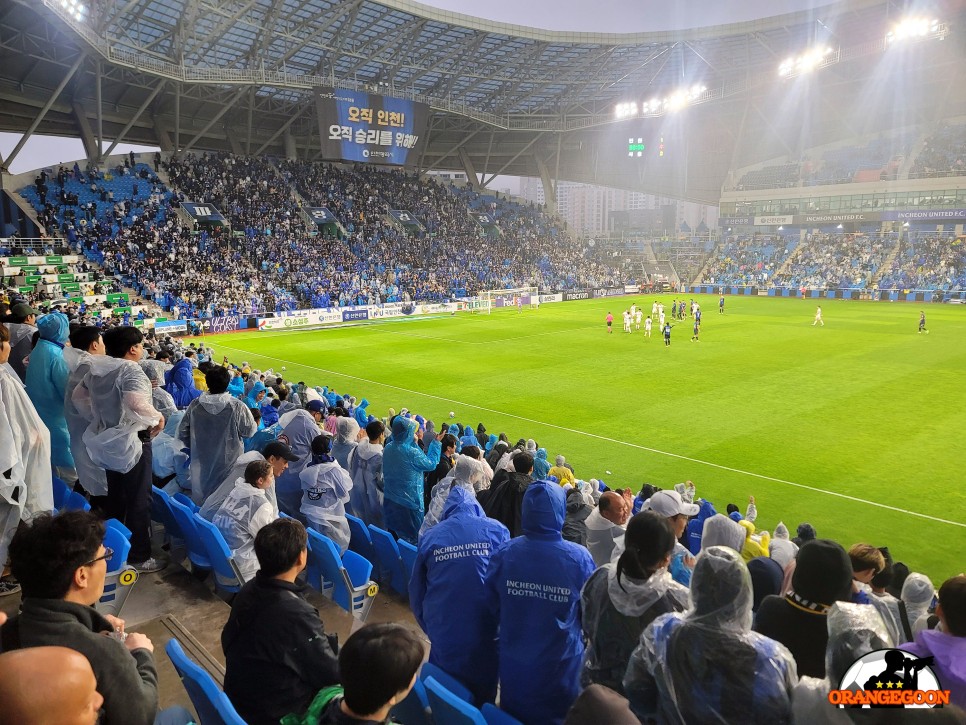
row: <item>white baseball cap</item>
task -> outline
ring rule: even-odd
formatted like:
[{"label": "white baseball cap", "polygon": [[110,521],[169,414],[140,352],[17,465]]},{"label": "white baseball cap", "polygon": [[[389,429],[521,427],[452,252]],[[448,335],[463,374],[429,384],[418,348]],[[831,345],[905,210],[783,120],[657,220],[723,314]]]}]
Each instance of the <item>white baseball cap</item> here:
[{"label": "white baseball cap", "polygon": [[667,518],[669,518],[680,514],[684,514],[690,517],[698,514],[700,510],[698,505],[685,503],[678,492],[673,490],[663,490],[655,493],[644,505],[644,510],[651,510]]}]

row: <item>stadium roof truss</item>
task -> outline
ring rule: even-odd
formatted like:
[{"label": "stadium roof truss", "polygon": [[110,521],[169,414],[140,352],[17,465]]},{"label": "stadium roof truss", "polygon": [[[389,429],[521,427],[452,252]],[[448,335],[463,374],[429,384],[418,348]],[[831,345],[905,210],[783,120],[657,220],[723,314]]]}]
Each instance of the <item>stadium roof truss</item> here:
[{"label": "stadium roof truss", "polygon": [[[723,176],[744,153],[742,137],[760,154],[762,134],[774,136],[779,153],[783,134],[755,103],[765,103],[780,61],[819,42],[834,44],[836,59],[844,61],[837,80],[847,82],[856,64],[882,50],[885,25],[897,12],[891,0],[852,0],[812,11],[735,24],[673,32],[630,34],[554,32],[472,18],[405,0],[99,0],[8,0],[0,11],[0,129],[81,135],[93,150],[96,137],[160,144],[164,148],[226,149],[239,153],[266,152],[314,158],[320,145],[311,88],[324,84],[425,101],[433,109],[427,146],[419,167],[586,180],[712,202],[717,200]],[[701,174],[611,174],[593,151],[593,136],[616,122],[614,105],[625,100],[643,100],[696,86],[703,88],[688,113],[704,126],[691,155],[709,152]],[[842,131],[841,119],[831,118],[829,125]],[[664,108],[640,117],[665,115]]]}]

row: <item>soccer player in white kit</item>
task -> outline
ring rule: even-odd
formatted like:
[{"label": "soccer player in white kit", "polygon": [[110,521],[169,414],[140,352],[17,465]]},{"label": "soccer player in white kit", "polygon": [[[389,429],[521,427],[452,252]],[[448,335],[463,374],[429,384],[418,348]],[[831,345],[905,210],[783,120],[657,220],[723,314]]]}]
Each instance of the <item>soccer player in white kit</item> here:
[{"label": "soccer player in white kit", "polygon": [[622,312],[623,322],[623,331],[629,333],[631,332],[630,323],[630,313],[626,310]]},{"label": "soccer player in white kit", "polygon": [[658,303],[655,301],[652,305],[652,310],[651,317],[656,317],[658,313]]},{"label": "soccer player in white kit", "polygon": [[665,314],[662,305],[659,309],[659,329],[663,330],[665,323]]},{"label": "soccer player in white kit", "polygon": [[814,327],[817,323],[824,327],[824,322],[822,318],[822,310],[820,306],[818,306],[816,311],[813,323]]},{"label": "soccer player in white kit", "polygon": [[640,331],[642,317],[643,315],[642,310],[638,308],[635,313],[635,329]]},{"label": "soccer player in white kit", "polygon": [[637,308],[636,304],[632,304],[630,307],[630,315],[632,320],[633,320],[636,314],[637,310]]},{"label": "soccer player in white kit", "polygon": [[652,323],[652,319],[649,315],[645,320],[645,337],[649,338],[651,335]]}]

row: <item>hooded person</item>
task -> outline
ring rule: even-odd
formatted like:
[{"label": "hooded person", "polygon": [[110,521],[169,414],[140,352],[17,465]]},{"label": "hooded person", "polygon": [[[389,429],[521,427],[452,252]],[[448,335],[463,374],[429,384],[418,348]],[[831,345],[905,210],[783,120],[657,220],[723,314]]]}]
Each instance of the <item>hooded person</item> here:
[{"label": "hooded person", "polygon": [[331,438],[323,432],[313,440],[311,446],[312,458],[299,475],[303,494],[300,511],[307,521],[308,526],[332,540],[340,551],[340,555],[345,553],[350,541],[350,532],[344,505],[350,501],[350,492],[353,486],[352,478],[330,454]]},{"label": "hooded person", "polygon": [[256,381],[248,392],[243,400],[246,407],[260,409],[267,390],[264,384],[259,380]]},{"label": "hooded person", "polygon": [[913,635],[927,628],[927,619],[928,611],[933,604],[936,592],[931,580],[924,574],[914,572],[909,574],[902,586],[900,598],[905,608],[907,619]]},{"label": "hooded person", "polygon": [[797,536],[792,539],[793,543],[800,547],[804,544],[817,538],[817,534],[815,528],[810,523],[804,522],[797,527]]},{"label": "hooded person", "polygon": [[245,393],[245,382],[239,371],[235,370],[233,373],[231,380],[228,387],[228,391],[232,396],[237,398],[244,397]]},{"label": "hooded person", "polygon": [[[484,579],[492,554],[509,540],[509,533],[503,525],[486,517],[470,487],[459,483],[447,488],[439,523],[421,533],[415,564],[409,585],[410,603],[416,620],[432,642],[430,661],[471,689],[476,704],[495,701],[498,675],[497,617],[487,605],[484,586]],[[465,470],[472,463],[478,468],[479,462],[461,455],[456,467],[456,482],[473,476]]]},{"label": "hooded person", "polygon": [[456,464],[450,473],[434,486],[431,493],[430,503],[426,511],[419,533],[420,542],[427,531],[439,523],[442,519],[450,491],[455,488],[463,488],[471,494],[474,501],[476,500],[476,487],[482,483],[484,475],[480,461],[465,455],[461,454],[457,456]]},{"label": "hooded person", "polygon": [[19,378],[6,364],[10,354],[9,331],[0,323],[0,560],[6,563],[9,544],[21,520],[26,521],[39,514],[53,510],[54,506],[50,457],[51,453],[49,433],[30,401]]},{"label": "hooded person", "polygon": [[512,538],[523,534],[522,512],[525,495],[531,483],[532,459],[530,455],[522,452],[513,458],[511,472],[501,471],[495,475],[490,488],[484,493],[477,494],[481,503],[488,516],[501,522],[509,529]]},{"label": "hooded person", "polygon": [[245,404],[231,396],[226,390],[230,379],[228,371],[222,367],[214,367],[205,375],[209,390],[190,403],[178,431],[178,438],[189,447],[191,459],[190,466],[192,498],[199,507],[224,479],[240,455],[244,453],[244,439],[253,436],[258,428]]},{"label": "hooded person", "polygon": [[275,501],[266,495],[266,490],[274,486],[274,477],[271,465],[263,459],[251,462],[246,466],[244,476],[235,479],[233,488],[212,517],[212,522],[223,535],[244,581],[251,581],[259,567],[254,546],[255,538],[261,529],[280,517]]},{"label": "hooded person", "polygon": [[8,355],[8,359],[3,364],[13,371],[23,384],[26,380],[26,360],[31,355],[33,335],[37,332],[36,320],[42,313],[38,310],[32,308],[24,302],[20,302],[11,307],[9,320],[5,323],[7,327],[11,349]]},{"label": "hooded person", "polygon": [[837,602],[830,608],[827,618],[828,642],[825,658],[827,676],[823,678],[802,676],[793,691],[793,723],[821,723],[829,725],[850,725],[854,721],[848,716],[852,711],[829,704],[828,695],[832,689],[838,689],[849,669],[858,659],[876,650],[892,648],[895,644],[873,608],[848,602]]},{"label": "hooded person", "polygon": [[280,510],[293,518],[303,519],[300,512],[303,493],[299,475],[312,459],[311,443],[320,433],[318,423],[309,410],[301,410],[295,412],[285,425],[282,432],[279,436],[279,440],[289,445],[294,455],[298,457],[297,461],[292,462],[281,476],[276,477],[276,493]]},{"label": "hooded person", "polygon": [[757,612],[765,597],[780,594],[784,576],[784,570],[774,559],[760,555],[748,562],[748,569],[752,580],[754,597],[753,606],[753,612]]},{"label": "hooded person", "polygon": [[276,399],[266,397],[262,402],[259,408],[261,416],[261,421],[264,427],[270,427],[278,423],[279,419],[279,408],[274,403]]},{"label": "hooded person", "polygon": [[463,435],[459,439],[459,447],[460,451],[464,446],[478,446],[479,442],[476,435],[470,426],[464,426],[463,431]]},{"label": "hooded person", "polygon": [[89,371],[93,358],[103,356],[104,349],[99,330],[93,326],[84,326],[75,330],[71,337],[71,347],[64,348],[64,358],[68,365],[69,374],[65,390],[64,411],[69,434],[71,451],[80,484],[90,495],[102,497],[107,495],[107,482],[104,468],[94,464],[83,440],[83,435],[90,423],[80,412],[72,399],[73,391]]},{"label": "hooded person", "polygon": [[790,720],[792,689],[797,680],[794,658],[784,646],[751,630],[753,594],[749,572],[739,553],[729,547],[712,546],[703,549],[696,562],[691,587],[691,608],[685,613],[671,613],[660,616],[645,630],[630,660],[623,683],[632,710],[641,720],[656,719],[663,723],[763,723],[786,722]]},{"label": "hooded person", "polygon": [[498,439],[488,450],[486,461],[495,472],[497,470],[497,466],[505,453],[509,450],[509,444],[505,441]]},{"label": "hooded person", "polygon": [[498,441],[498,437],[494,434],[490,434],[481,449],[484,450],[484,455],[488,455],[492,450]]},{"label": "hooded person", "polygon": [[642,512],[629,521],[626,534],[616,545],[610,562],[597,569],[585,585],[581,594],[582,626],[588,646],[583,667],[582,685],[601,684],[623,695],[623,679],[630,657],[644,630],[657,617],[665,613],[685,611],[689,603],[688,589],[673,580],[668,569],[675,543],[673,526],[668,519],[654,512]]},{"label": "hooded person", "polygon": [[486,432],[487,430],[481,421],[476,428],[476,434],[477,442],[473,445],[477,445],[481,450],[485,450],[490,438]]},{"label": "hooded person", "polygon": [[331,455],[344,469],[348,470],[348,460],[351,453],[358,444],[360,426],[354,418],[348,417],[339,417],[336,423],[336,436],[331,445]]},{"label": "hooded person", "polygon": [[522,514],[523,536],[513,539],[493,554],[485,576],[486,606],[497,615],[499,623],[499,675],[501,691],[501,707],[524,724],[562,723],[579,692],[584,646],[580,623],[580,592],[594,570],[593,561],[585,548],[562,539],[561,531],[565,516],[565,491],[553,482],[541,481],[529,485],[524,496]]},{"label": "hooded person", "polygon": [[171,417],[166,419],[163,431],[152,440],[152,471],[157,481],[157,486],[172,496],[183,492],[190,497],[191,493],[191,485],[188,448],[177,438],[177,432],[185,413],[184,411],[176,411]]},{"label": "hooded person", "polygon": [[165,372],[165,389],[172,397],[178,409],[186,409],[192,401],[198,398],[202,393],[194,386],[193,367],[189,359],[183,358],[174,364],[172,368]]},{"label": "hooded person", "polygon": [[575,478],[573,472],[566,465],[566,458],[562,455],[557,455],[555,459],[555,465],[549,470],[549,475],[555,477],[560,486],[568,483],[575,486]]},{"label": "hooded person", "polygon": [[145,360],[140,363],[152,386],[152,402],[155,408],[164,415],[166,420],[172,417],[178,410],[173,398],[163,387],[165,367],[163,362],[155,360]]},{"label": "hooded person", "polygon": [[790,562],[794,560],[800,547],[790,540],[790,535],[787,527],[783,522],[779,522],[776,526],[769,547],[769,554],[784,570]]},{"label": "hooded person", "polygon": [[754,627],[756,631],[785,645],[794,656],[799,674],[819,678],[825,678],[825,653],[828,640],[827,617],[831,607],[836,601],[849,601],[851,597],[852,565],[847,553],[837,542],[817,538],[802,546],[799,551],[792,580],[792,591],[783,596],[766,596],[757,610]]},{"label": "hooded person", "polygon": [[385,425],[380,421],[374,420],[366,425],[366,437],[350,452],[348,470],[353,482],[353,486],[350,492],[350,503],[354,514],[368,524],[383,528],[384,483],[382,470],[383,464],[383,446],[385,438]]},{"label": "hooded person", "polygon": [[729,517],[722,514],[716,514],[705,520],[702,533],[701,550],[714,546],[726,546],[740,553],[743,549],[746,535],[743,527]]},{"label": "hooded person", "polygon": [[703,529],[705,521],[716,515],[716,511],[712,503],[708,500],[700,499],[697,504],[699,508],[698,513],[692,518],[688,522],[686,529],[687,547],[691,554],[696,556],[700,553],[702,546]]},{"label": "hooded person", "polygon": [[916,633],[914,642],[902,646],[904,650],[919,657],[933,656],[935,662],[933,669],[941,685],[951,693],[951,703],[966,709],[966,575],[961,574],[945,581],[940,587],[936,609],[939,625],[935,630],[925,629]]},{"label": "hooded person", "polygon": [[756,528],[752,522],[746,518],[738,522],[741,527],[745,530],[745,539],[741,551],[743,557],[746,563],[752,559],[758,557],[769,557],[769,551],[770,535],[766,530],[760,534],[756,534]]},{"label": "hooded person", "polygon": [[357,424],[359,429],[365,428],[369,421],[369,416],[368,411],[369,401],[365,398],[363,398],[353,412],[353,416]]},{"label": "hooded person", "polygon": [[538,448],[535,453],[533,465],[533,476],[534,480],[544,480],[548,477],[551,467],[547,459],[547,450],[544,448]]},{"label": "hooded person", "polygon": [[63,313],[55,312],[43,316],[37,323],[39,338],[30,356],[30,363],[26,371],[26,386],[27,394],[50,434],[50,462],[60,477],[71,481],[76,480],[75,466],[70,445],[70,437],[64,411],[65,392],[69,375],[69,368],[63,352],[68,339],[68,318]]},{"label": "hooded person", "polygon": [[573,542],[586,547],[588,535],[586,520],[596,509],[592,504],[588,503],[578,488],[572,488],[567,491],[565,522],[562,531],[562,536],[565,540]]},{"label": "hooded person", "polygon": [[418,532],[424,516],[423,487],[423,474],[436,468],[439,462],[441,447],[439,439],[432,440],[424,454],[416,440],[418,425],[416,421],[399,415],[392,422],[392,438],[383,449],[384,517],[387,528],[399,537],[414,545],[418,542]]}]

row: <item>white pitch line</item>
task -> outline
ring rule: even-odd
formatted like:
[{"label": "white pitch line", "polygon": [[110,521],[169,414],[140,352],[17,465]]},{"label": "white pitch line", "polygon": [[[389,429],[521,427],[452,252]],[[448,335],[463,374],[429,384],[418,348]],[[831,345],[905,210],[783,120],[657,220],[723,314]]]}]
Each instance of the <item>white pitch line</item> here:
[{"label": "white pitch line", "polygon": [[549,331],[518,336],[481,341],[460,340],[456,339],[424,335],[398,330],[381,330],[380,332],[443,342],[448,342],[472,345],[487,345],[504,342],[531,338],[541,336],[567,333],[596,327],[596,325],[585,325],[583,326]]},{"label": "white pitch line", "polygon": [[236,348],[221,344],[221,347],[248,355],[276,361],[341,377],[454,404],[467,407],[582,436],[612,443],[693,463],[807,490],[936,522],[966,528],[966,522],[949,520],[845,494],[791,481],[731,467],[695,458],[589,432],[579,430],[469,403],[340,372]]}]

